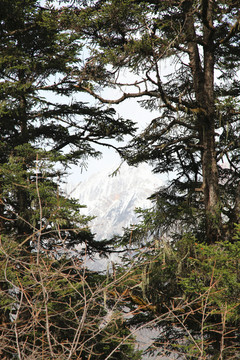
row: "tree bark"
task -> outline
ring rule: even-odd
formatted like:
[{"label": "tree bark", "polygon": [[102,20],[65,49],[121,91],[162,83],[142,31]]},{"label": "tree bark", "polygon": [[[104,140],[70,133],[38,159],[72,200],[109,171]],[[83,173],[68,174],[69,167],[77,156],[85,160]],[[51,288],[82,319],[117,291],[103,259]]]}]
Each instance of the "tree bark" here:
[{"label": "tree bark", "polygon": [[220,200],[219,196],[218,173],[216,155],[215,148],[214,127],[211,121],[206,121],[206,126],[203,126],[203,135],[202,140],[203,144],[202,159],[202,166],[203,188],[204,199],[206,219],[206,232],[207,238],[209,242],[214,242],[219,239],[220,234],[221,222]]},{"label": "tree bark", "polygon": [[218,174],[216,153],[215,144],[215,116],[214,93],[214,52],[213,33],[212,14],[213,10],[211,0],[204,0],[202,4],[203,42],[203,60],[201,61],[194,24],[192,1],[185,1],[186,21],[186,34],[190,63],[193,79],[194,90],[196,99],[202,111],[198,116],[197,120],[199,132],[199,136],[203,150],[201,155],[202,163],[203,192],[206,218],[206,234],[209,242],[214,242],[219,238],[221,225],[220,199],[219,196]]},{"label": "tree bark", "polygon": [[204,0],[202,6],[203,35],[204,47],[203,45],[204,67],[204,97],[206,109],[206,120],[203,126],[203,143],[202,166],[204,190],[204,197],[206,216],[206,223],[207,237],[210,242],[217,241],[221,233],[221,216],[219,190],[219,178],[217,164],[215,138],[215,110],[214,87],[214,53],[213,30],[213,22],[212,18],[213,8],[213,3],[209,0]]}]

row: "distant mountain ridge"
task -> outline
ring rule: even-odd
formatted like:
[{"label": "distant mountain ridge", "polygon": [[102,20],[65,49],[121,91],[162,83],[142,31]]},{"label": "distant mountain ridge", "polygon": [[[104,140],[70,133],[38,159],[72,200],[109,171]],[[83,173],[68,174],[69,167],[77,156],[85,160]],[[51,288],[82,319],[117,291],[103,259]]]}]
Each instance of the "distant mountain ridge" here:
[{"label": "distant mountain ridge", "polygon": [[143,164],[138,167],[131,167],[124,163],[120,168],[116,175],[112,175],[115,168],[104,170],[99,173],[93,175],[86,180],[80,183],[72,190],[68,189],[67,192],[74,198],[78,199],[80,204],[88,206],[86,209],[82,209],[82,213],[88,215],[97,216],[90,224],[93,233],[96,233],[96,239],[110,238],[113,235],[122,233],[122,228],[138,222],[140,222],[134,210],[136,207],[147,208],[151,206],[151,201],[146,199],[162,185],[162,181],[155,175],[151,171],[147,165]]}]

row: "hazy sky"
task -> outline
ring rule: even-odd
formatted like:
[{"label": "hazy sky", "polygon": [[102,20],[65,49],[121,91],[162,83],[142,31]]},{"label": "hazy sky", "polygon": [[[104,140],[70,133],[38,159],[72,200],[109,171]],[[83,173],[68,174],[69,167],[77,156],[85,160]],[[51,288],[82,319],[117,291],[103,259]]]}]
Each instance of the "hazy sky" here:
[{"label": "hazy sky", "polygon": [[[122,160],[114,149],[103,146],[97,148],[103,153],[102,158],[98,159],[93,159],[89,158],[87,162],[88,164],[87,169],[82,169],[77,166],[72,166],[72,173],[69,177],[69,182],[77,183],[85,179],[91,175],[103,169],[116,166],[117,169]],[[156,115],[140,107],[136,100],[126,100],[121,104],[115,107],[117,113],[124,118],[129,119],[133,121],[138,123],[139,129],[143,129],[148,122]],[[114,145],[118,146],[117,145],[121,146],[122,143],[115,142]],[[127,137],[126,140],[127,143]]]}]

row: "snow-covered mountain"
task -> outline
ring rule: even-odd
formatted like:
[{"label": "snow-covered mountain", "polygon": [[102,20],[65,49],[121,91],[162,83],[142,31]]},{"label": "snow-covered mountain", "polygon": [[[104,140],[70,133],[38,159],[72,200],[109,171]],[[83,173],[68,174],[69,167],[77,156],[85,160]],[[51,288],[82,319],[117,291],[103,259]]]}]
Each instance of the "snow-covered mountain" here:
[{"label": "snow-covered mountain", "polygon": [[120,168],[116,175],[112,175],[115,168],[105,170],[92,176],[88,179],[80,183],[73,189],[67,191],[71,196],[79,200],[80,204],[88,206],[81,212],[85,214],[97,216],[91,223],[91,230],[96,233],[96,239],[108,238],[115,234],[122,234],[122,228],[140,221],[134,211],[135,207],[147,208],[151,206],[151,202],[147,198],[158,188],[163,184],[157,176],[153,174],[148,166],[144,164],[137,167],[130,167],[124,163]]}]

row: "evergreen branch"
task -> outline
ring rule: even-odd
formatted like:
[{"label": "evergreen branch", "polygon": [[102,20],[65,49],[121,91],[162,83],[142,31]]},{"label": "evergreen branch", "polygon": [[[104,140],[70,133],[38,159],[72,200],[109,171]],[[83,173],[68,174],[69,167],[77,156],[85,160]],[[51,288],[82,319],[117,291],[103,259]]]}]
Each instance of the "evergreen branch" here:
[{"label": "evergreen branch", "polygon": [[137,98],[145,96],[153,97],[158,98],[160,97],[163,101],[166,107],[170,110],[174,112],[178,112],[181,111],[188,114],[206,114],[206,110],[204,108],[200,107],[188,107],[178,103],[174,106],[163,90],[161,84],[158,84],[159,88],[159,91],[154,90],[150,91],[148,90],[140,91],[137,93],[126,93],[124,92],[122,96],[117,99],[113,100],[107,99],[97,94],[93,90],[88,87],[80,85],[77,86],[80,87],[91,95],[96,99],[103,103],[112,105],[115,104],[119,104],[125,100],[128,99],[133,98]]},{"label": "evergreen branch", "polygon": [[38,26],[35,24],[33,25],[31,25],[26,27],[22,29],[18,29],[11,31],[9,31],[7,35],[10,36],[21,34],[22,34],[28,31],[36,28]]},{"label": "evergreen branch", "polygon": [[239,30],[240,24],[240,15],[234,24],[231,28],[229,32],[225,37],[226,38],[224,38],[220,40],[216,43],[217,46],[220,45],[224,44],[230,40]]},{"label": "evergreen branch", "polygon": [[122,102],[127,99],[132,98],[136,98],[144,96],[150,96],[159,97],[157,91],[150,91],[146,90],[144,91],[140,91],[137,93],[126,93],[124,92],[122,96],[120,98],[113,100],[106,99],[95,93],[93,90],[88,87],[82,86],[83,85],[78,85],[78,87],[80,87],[91,95],[98,100],[103,103],[112,104],[118,104]]},{"label": "evergreen branch", "polygon": [[212,31],[216,29],[213,26],[212,21],[213,20],[209,19],[209,14],[212,15],[212,4],[211,6],[212,1],[206,0],[202,0],[202,11],[201,15],[202,21],[204,25],[208,30],[212,32]]},{"label": "evergreen branch", "polygon": [[103,146],[114,149],[115,151],[119,153],[120,157],[122,154],[121,149],[124,149],[124,147],[117,147],[113,145],[108,143],[104,143],[96,140],[91,140],[92,143]]},{"label": "evergreen branch", "polygon": [[[182,141],[183,143],[185,142],[189,140],[192,140],[193,136],[191,135],[183,137],[179,137],[176,139],[169,140],[165,143],[163,143],[159,145],[155,145],[155,148],[160,149],[162,150],[175,144],[178,144],[179,142],[179,146],[178,149],[183,148],[184,148],[184,146],[183,144],[181,145]],[[186,144],[190,147],[195,146],[195,144],[187,142],[189,143]],[[177,151],[177,148],[176,149]]]}]

